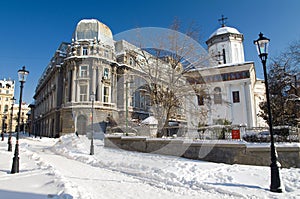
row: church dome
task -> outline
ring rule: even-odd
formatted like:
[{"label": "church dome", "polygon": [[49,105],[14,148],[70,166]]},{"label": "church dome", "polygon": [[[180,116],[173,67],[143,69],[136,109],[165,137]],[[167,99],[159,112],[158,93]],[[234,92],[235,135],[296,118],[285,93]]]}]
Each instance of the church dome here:
[{"label": "church dome", "polygon": [[210,35],[209,39],[210,39],[215,36],[221,35],[229,33],[234,34],[241,34],[238,30],[232,27],[231,27],[223,26],[225,27],[218,28],[215,32]]},{"label": "church dome", "polygon": [[112,40],[113,38],[112,33],[109,27],[96,19],[84,19],[80,21],[79,21],[73,34],[73,39],[74,41],[87,40],[94,40],[94,39],[103,41],[108,40]]}]

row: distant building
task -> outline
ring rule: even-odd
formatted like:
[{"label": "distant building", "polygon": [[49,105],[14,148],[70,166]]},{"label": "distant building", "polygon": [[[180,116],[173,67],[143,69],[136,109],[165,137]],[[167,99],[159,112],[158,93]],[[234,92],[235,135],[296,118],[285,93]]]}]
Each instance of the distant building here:
[{"label": "distant building", "polygon": [[[17,130],[17,120],[19,108],[19,104],[12,100],[14,97],[15,85],[15,81],[8,79],[2,79],[4,80],[0,80],[0,121],[1,133],[4,129],[5,132],[16,132]],[[29,109],[28,105],[24,102],[23,101],[21,108],[21,112],[20,125],[22,132],[25,127],[26,129],[27,118],[26,114],[27,114],[30,109]]]},{"label": "distant building", "polygon": [[10,123],[11,119],[10,114],[11,116],[12,99],[14,95],[15,86],[15,82],[12,80],[8,79],[2,79],[4,80],[0,80],[0,124],[1,132],[3,131],[7,132],[11,131]]}]

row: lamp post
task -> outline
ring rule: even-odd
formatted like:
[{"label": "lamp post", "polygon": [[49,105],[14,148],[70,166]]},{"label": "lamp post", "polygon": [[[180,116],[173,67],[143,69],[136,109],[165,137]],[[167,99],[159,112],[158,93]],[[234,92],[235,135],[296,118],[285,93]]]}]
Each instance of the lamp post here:
[{"label": "lamp post", "polygon": [[258,55],[260,57],[263,67],[265,84],[268,115],[268,120],[271,139],[271,166],[270,164],[271,172],[271,180],[270,191],[275,192],[281,193],[282,191],[280,179],[279,170],[280,164],[277,159],[277,154],[276,149],[274,143],[274,136],[273,131],[272,118],[269,93],[268,81],[266,65],[266,62],[268,54],[268,45],[270,40],[268,38],[264,37],[262,33],[260,33],[258,39],[254,41],[254,43],[257,47]]},{"label": "lamp post", "polygon": [[2,137],[1,141],[4,141],[4,134],[6,126],[5,121],[7,117],[6,114],[6,113],[5,111],[2,115],[2,126],[1,139]]},{"label": "lamp post", "polygon": [[13,115],[13,111],[14,103],[16,99],[13,97],[11,98],[12,104],[11,108],[10,121],[10,129],[8,141],[8,151],[12,151],[12,145],[11,141],[12,133],[12,127]]},{"label": "lamp post", "polygon": [[93,142],[94,132],[94,123],[93,118],[94,120],[93,116],[94,118],[94,105],[95,95],[93,91],[90,96],[90,100],[92,101],[92,112],[91,110],[92,114],[91,119],[92,123],[92,127],[91,142],[90,151],[90,155],[94,155],[94,146]]},{"label": "lamp post", "polygon": [[128,93],[130,88],[129,87],[130,84],[134,83],[133,78],[131,75],[128,81],[126,78],[125,87],[125,101],[126,105],[125,103],[126,108],[125,112],[126,126],[126,131],[125,135],[128,136],[129,122],[129,100],[128,102],[129,93]]},{"label": "lamp post", "polygon": [[126,134],[124,135],[128,136],[128,113],[129,115],[128,110],[128,83],[130,82],[126,81],[125,83],[126,87],[126,89],[125,87],[126,91],[125,95],[126,93],[125,99],[126,97],[126,113],[125,111],[126,117],[125,115],[126,119]]},{"label": "lamp post", "polygon": [[27,76],[29,73],[29,71],[25,70],[25,66],[23,66],[22,69],[18,70],[18,77],[20,84],[21,82],[20,89],[19,105],[18,120],[17,118],[18,130],[16,136],[15,152],[14,153],[13,162],[11,172],[12,174],[17,173],[19,173],[19,141],[20,125],[21,107],[22,102],[23,86],[23,85],[26,81]]}]

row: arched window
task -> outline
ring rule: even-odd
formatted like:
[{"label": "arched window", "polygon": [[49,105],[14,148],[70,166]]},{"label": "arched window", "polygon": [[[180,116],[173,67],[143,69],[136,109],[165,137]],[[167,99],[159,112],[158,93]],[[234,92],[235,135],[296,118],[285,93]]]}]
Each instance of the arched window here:
[{"label": "arched window", "polygon": [[222,97],[221,88],[219,87],[215,87],[214,90],[214,104],[221,104],[222,102]]},{"label": "arched window", "polygon": [[134,66],[134,60],[131,56],[129,59],[129,64],[130,66]]}]

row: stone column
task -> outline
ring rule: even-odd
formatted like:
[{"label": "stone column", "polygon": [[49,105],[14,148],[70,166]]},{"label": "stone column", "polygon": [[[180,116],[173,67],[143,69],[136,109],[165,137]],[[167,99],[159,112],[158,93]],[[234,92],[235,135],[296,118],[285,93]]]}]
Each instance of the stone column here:
[{"label": "stone column", "polygon": [[249,82],[244,82],[243,88],[244,90],[245,106],[247,120],[247,124],[250,128],[251,127],[253,126],[252,111],[252,106],[253,102],[250,95],[251,84],[247,83]]},{"label": "stone column", "polygon": [[72,78],[71,82],[72,80],[72,85],[70,89],[72,89],[72,93],[71,91],[72,95],[71,102],[77,101],[76,95],[77,91],[76,87],[77,85],[76,78],[77,74],[76,65],[73,65],[72,72]]},{"label": "stone column", "polygon": [[96,69],[97,67],[96,66],[92,66],[92,75],[91,82],[92,80],[91,85],[91,92],[94,92],[95,95],[96,91]]},{"label": "stone column", "polygon": [[230,104],[231,102],[230,111],[230,118],[231,116],[230,121],[234,122],[233,121],[234,117],[233,116],[233,110],[234,112],[233,104],[234,106],[232,95],[232,86],[230,83],[228,86],[228,99]]}]

